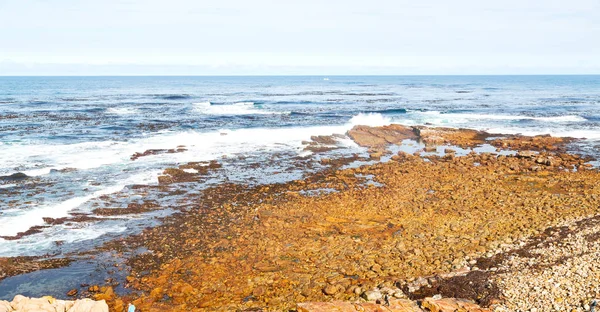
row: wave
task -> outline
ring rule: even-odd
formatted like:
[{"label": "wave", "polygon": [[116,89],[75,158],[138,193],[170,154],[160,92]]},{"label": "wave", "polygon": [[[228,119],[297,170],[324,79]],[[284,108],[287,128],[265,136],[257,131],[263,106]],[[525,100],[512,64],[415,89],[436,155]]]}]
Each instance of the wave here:
[{"label": "wave", "polygon": [[61,98],[62,101],[69,102],[80,102],[91,101],[91,99],[87,98]]},{"label": "wave", "polygon": [[106,111],[107,114],[120,115],[130,115],[138,113],[137,109],[129,107],[111,107],[113,108],[108,108]]},{"label": "wave", "polygon": [[154,97],[154,98],[168,100],[179,100],[190,99],[192,96],[188,94],[153,94],[155,95],[150,95]]},{"label": "wave", "polygon": [[419,114],[429,117],[450,119],[454,121],[467,120],[516,120],[514,121],[523,120],[532,120],[548,122],[584,122],[588,120],[581,116],[575,115],[553,116],[543,117],[539,117],[516,115],[506,115],[484,114],[456,113],[445,113],[437,111],[429,111],[425,112],[419,112]]},{"label": "wave", "polygon": [[0,100],[0,104],[12,104],[16,103],[16,100],[11,98],[3,98],[1,99]]},{"label": "wave", "polygon": [[398,108],[396,109],[387,109],[379,110],[367,111],[367,113],[372,113],[389,114],[403,114],[407,113],[407,109],[402,108]]},{"label": "wave", "polygon": [[239,102],[232,104],[214,104],[210,102],[202,102],[198,103],[194,103],[194,108],[197,112],[208,115],[257,115],[290,114],[290,112],[280,112],[264,111],[257,105],[253,102]]}]

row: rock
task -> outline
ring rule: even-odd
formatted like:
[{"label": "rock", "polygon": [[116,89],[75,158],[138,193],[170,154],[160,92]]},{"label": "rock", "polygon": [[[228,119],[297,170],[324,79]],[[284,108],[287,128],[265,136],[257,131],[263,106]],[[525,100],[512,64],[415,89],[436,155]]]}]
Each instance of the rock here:
[{"label": "rock", "polygon": [[412,128],[407,127],[400,125],[394,125],[379,127],[372,127],[359,125],[348,131],[348,136],[356,142],[359,146],[374,148],[382,148],[389,144],[397,144],[406,139],[415,139],[416,137]]},{"label": "rock", "polygon": [[311,140],[317,143],[327,145],[335,145],[337,144],[337,140],[332,136],[318,135],[320,136],[311,136]]},{"label": "rock", "polygon": [[297,303],[297,312],[327,312],[331,311],[346,312],[355,312],[356,310],[354,305],[348,302],[307,302],[303,303]]},{"label": "rock", "polygon": [[429,153],[436,152],[437,150],[438,149],[434,146],[428,146],[424,147],[423,151]]},{"label": "rock", "polygon": [[371,291],[366,291],[362,293],[361,297],[368,301],[374,301],[383,298],[382,292],[375,290]]},{"label": "rock", "polygon": [[12,308],[9,302],[7,301],[0,301],[0,312],[7,312],[12,311]]},{"label": "rock", "polygon": [[266,292],[266,288],[263,286],[259,286],[255,288],[252,293],[254,297],[259,297],[265,294]]},{"label": "rock", "polygon": [[30,177],[25,174],[20,172],[5,176],[0,176],[0,181],[7,181],[14,182],[24,180],[29,178]]},{"label": "rock", "polygon": [[297,312],[354,312],[358,311],[373,312],[383,311],[392,312],[422,312],[422,311],[415,302],[409,300],[389,299],[389,305],[370,302],[364,303],[354,303],[337,301],[329,302],[313,302],[297,303]]},{"label": "rock", "polygon": [[71,290],[67,292],[67,296],[76,296],[78,294],[78,290],[76,289],[71,289]]},{"label": "rock", "polygon": [[12,309],[7,310],[9,311],[13,311],[12,308],[16,311],[38,311],[43,312],[65,311],[64,304],[62,304],[57,300],[49,296],[40,298],[31,298],[20,296],[15,296],[15,297],[10,305]]},{"label": "rock", "polygon": [[537,154],[536,152],[532,151],[519,151],[516,155],[516,157],[521,158],[534,158]]},{"label": "rock", "polygon": [[478,305],[471,301],[460,299],[451,298],[435,299],[430,297],[424,299],[422,305],[427,311],[436,312],[453,312],[457,311],[472,312],[491,312],[491,309],[482,308]]},{"label": "rock", "polygon": [[338,292],[339,288],[335,285],[328,284],[328,285],[324,287],[323,292],[327,295],[333,295]]},{"label": "rock", "polygon": [[108,306],[104,300],[98,301],[94,301],[90,299],[83,299],[81,300],[77,300],[75,303],[67,312],[108,312],[109,310]]}]

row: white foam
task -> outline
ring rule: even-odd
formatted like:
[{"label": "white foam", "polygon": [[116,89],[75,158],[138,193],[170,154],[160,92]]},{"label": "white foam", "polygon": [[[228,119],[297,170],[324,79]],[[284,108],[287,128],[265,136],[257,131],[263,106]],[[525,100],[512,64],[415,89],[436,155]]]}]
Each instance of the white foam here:
[{"label": "white foam", "polygon": [[6,146],[0,153],[0,163],[4,165],[0,169],[0,175],[5,174],[10,174],[16,172],[10,168],[27,168],[20,171],[30,176],[37,176],[47,174],[53,169],[73,168],[78,169],[89,169],[124,161],[129,157],[122,153],[124,147],[128,143],[109,141],[102,142],[90,142],[71,144],[51,145],[53,144],[15,144]]},{"label": "white foam", "polygon": [[240,102],[232,104],[222,104],[216,105],[209,102],[201,102],[199,103],[195,103],[193,104],[196,111],[203,114],[212,115],[244,115],[279,114],[285,114],[290,112],[279,112],[265,111],[257,108],[253,102]]},{"label": "white foam", "polygon": [[142,172],[131,176],[117,184],[103,188],[88,195],[68,199],[59,203],[50,205],[34,206],[24,210],[4,211],[5,215],[0,218],[0,236],[13,236],[19,233],[27,230],[31,227],[44,224],[43,217],[54,218],[60,218],[69,216],[69,212],[71,212],[90,200],[101,196],[118,192],[122,190],[125,186],[133,184],[149,184],[155,182],[161,170],[149,170],[151,171]]},{"label": "white foam", "polygon": [[564,116],[544,117],[532,117],[532,119],[543,121],[556,122],[583,122],[587,121],[587,119],[583,117],[574,115],[566,115]]},{"label": "white foam", "polygon": [[44,223],[43,217],[56,218],[68,217],[68,212],[78,207],[88,201],[99,196],[116,192],[122,189],[125,185],[117,185],[115,186],[109,187],[86,196],[72,198],[64,201],[57,204],[31,208],[18,214],[14,215],[3,216],[0,219],[0,236],[13,236],[19,233],[27,230],[34,226],[43,225]]},{"label": "white foam", "polygon": [[94,239],[108,233],[117,233],[125,231],[127,229],[125,226],[116,224],[108,225],[95,226],[88,223],[77,223],[78,228],[73,228],[62,225],[52,230],[52,233],[37,235],[27,236],[15,241],[9,241],[0,239],[0,255],[7,257],[24,256],[42,255],[47,253],[51,249],[56,246],[54,241],[62,241],[68,243],[74,243]]},{"label": "white foam", "polygon": [[135,114],[138,112],[135,108],[127,107],[115,107],[111,108],[108,108],[106,112],[109,114],[120,115],[128,115]]},{"label": "white foam", "polygon": [[352,126],[361,125],[376,127],[377,126],[382,126],[389,125],[393,122],[390,118],[379,113],[359,113],[359,114],[351,118],[349,122]]}]

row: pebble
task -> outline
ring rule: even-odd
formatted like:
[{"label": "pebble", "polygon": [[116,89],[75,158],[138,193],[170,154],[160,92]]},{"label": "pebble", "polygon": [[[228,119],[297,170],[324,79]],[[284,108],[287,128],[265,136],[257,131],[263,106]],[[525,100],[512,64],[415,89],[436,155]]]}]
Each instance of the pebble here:
[{"label": "pebble", "polygon": [[380,291],[374,290],[372,291],[366,291],[361,295],[365,300],[370,301],[374,301],[382,298],[383,296],[383,295]]}]

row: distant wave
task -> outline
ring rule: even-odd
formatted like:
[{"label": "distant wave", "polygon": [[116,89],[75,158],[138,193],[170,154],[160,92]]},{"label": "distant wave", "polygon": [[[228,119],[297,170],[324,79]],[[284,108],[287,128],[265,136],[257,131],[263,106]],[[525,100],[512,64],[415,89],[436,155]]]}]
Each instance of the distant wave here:
[{"label": "distant wave", "polygon": [[402,108],[398,108],[396,109],[385,109],[381,110],[367,111],[367,113],[373,113],[390,114],[403,114],[407,113],[407,109]]},{"label": "distant wave", "polygon": [[194,103],[194,109],[198,112],[209,115],[255,115],[278,114],[289,114],[289,112],[276,112],[266,111],[262,110],[259,106],[252,102],[239,102],[232,104],[214,104],[210,102],[202,102],[198,103]]},{"label": "distant wave", "polygon": [[553,116],[543,117],[539,117],[516,115],[505,115],[483,114],[457,113],[445,113],[437,111],[430,111],[426,112],[422,112],[423,115],[438,118],[463,119],[476,120],[486,119],[489,120],[533,120],[549,122],[583,122],[588,120],[581,116],[575,115]]},{"label": "distant wave", "polygon": [[71,102],[80,102],[89,101],[92,99],[86,98],[61,98],[62,101]]},{"label": "distant wave", "polygon": [[188,94],[155,94],[151,96],[159,99],[170,100],[182,100],[191,98],[192,96]]},{"label": "distant wave", "polygon": [[129,115],[134,114],[138,112],[135,108],[127,107],[111,107],[113,108],[109,108],[105,111],[109,114],[118,115]]},{"label": "distant wave", "polygon": [[16,100],[11,98],[2,98],[4,99],[0,99],[0,104],[12,104],[16,103]]}]

